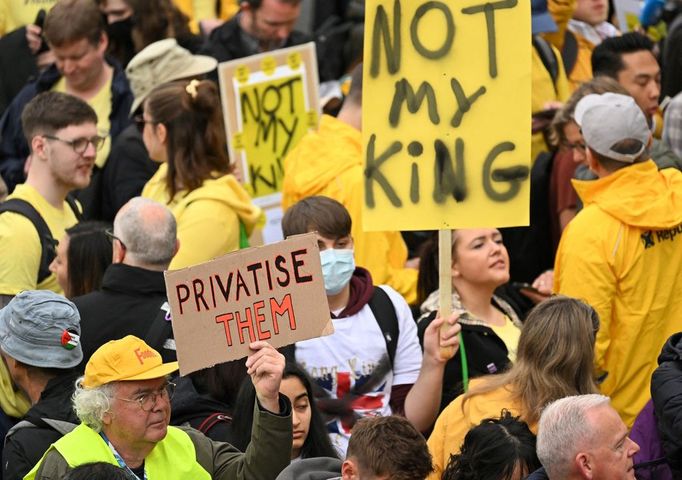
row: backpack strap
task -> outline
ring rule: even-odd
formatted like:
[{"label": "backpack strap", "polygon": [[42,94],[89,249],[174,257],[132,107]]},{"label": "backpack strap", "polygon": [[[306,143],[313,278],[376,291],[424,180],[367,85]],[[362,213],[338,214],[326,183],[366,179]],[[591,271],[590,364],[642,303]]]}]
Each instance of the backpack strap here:
[{"label": "backpack strap", "polygon": [[557,57],[552,47],[545,39],[538,35],[532,35],[532,43],[538,54],[543,64],[550,75],[554,87],[555,93],[558,93],[557,88],[557,82],[559,74],[559,65]]},{"label": "backpack strap", "polygon": [[233,418],[225,413],[219,412],[215,412],[202,421],[196,429],[206,435],[217,423],[223,422],[230,425]]},{"label": "backpack strap", "polygon": [[567,76],[569,76],[576,64],[578,55],[578,42],[573,32],[568,29],[566,29],[564,37],[563,48],[562,46],[561,54],[564,65],[564,69]]},{"label": "backpack strap", "polygon": [[38,234],[41,245],[41,255],[39,267],[37,274],[37,284],[43,281],[51,274],[49,267],[56,255],[57,240],[53,238],[48,226],[37,210],[28,202],[22,199],[12,198],[0,204],[0,213],[9,212],[20,214],[29,220],[34,226]]},{"label": "backpack strap", "polygon": [[376,285],[371,299],[368,304],[383,334],[391,367],[392,369],[397,349],[398,338],[400,333],[398,320],[394,305],[386,292],[381,288]]},{"label": "backpack strap", "polygon": [[79,205],[75,199],[70,193],[65,199],[65,201],[71,209],[76,217],[78,222],[84,221],[84,217],[79,206]]}]

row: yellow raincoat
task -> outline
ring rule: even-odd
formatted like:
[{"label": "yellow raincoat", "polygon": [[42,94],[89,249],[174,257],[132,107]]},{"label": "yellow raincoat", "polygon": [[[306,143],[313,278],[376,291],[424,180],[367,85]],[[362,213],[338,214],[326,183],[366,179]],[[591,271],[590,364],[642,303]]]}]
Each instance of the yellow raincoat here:
[{"label": "yellow raincoat", "polygon": [[597,310],[601,322],[595,345],[595,365],[599,376],[605,376],[600,391],[612,398],[612,403],[628,426],[632,425],[636,416],[650,398],[650,378],[657,365],[657,357],[667,338],[682,329],[682,186],[682,174],[675,169],[658,170],[652,160],[623,168],[601,179],[592,181],[572,181],[585,206],[563,233],[556,258],[554,288],[556,292],[584,300]]},{"label": "yellow raincoat", "polygon": [[[433,431],[427,442],[433,461],[434,471],[426,480],[440,480],[443,472],[447,465],[451,454],[459,453],[466,434],[472,428],[480,424],[482,420],[489,418],[499,418],[503,409],[507,410],[514,416],[523,416],[520,405],[512,399],[511,387],[505,386],[489,392],[470,397],[463,406],[463,394],[451,402],[442,412],[438,418]],[[472,387],[481,384],[486,379],[476,379],[471,382]],[[537,424],[528,426],[533,433],[537,433]]]},{"label": "yellow raincoat", "polygon": [[318,130],[307,134],[285,159],[282,203],[284,210],[303,198],[316,195],[322,195],[335,199],[346,207],[352,219],[352,232],[356,264],[370,271],[374,284],[386,284],[394,288],[411,304],[416,301],[416,291],[417,269],[404,268],[408,252],[400,232],[362,232],[362,205],[364,200],[362,143],[361,132],[334,117],[323,115]]},{"label": "yellow raincoat", "polygon": [[238,249],[240,236],[240,222],[245,228],[246,234],[250,235],[255,225],[262,220],[262,210],[251,203],[251,198],[235,177],[230,174],[213,179],[205,180],[202,186],[188,193],[184,190],[177,193],[171,201],[166,188],[167,163],[164,163],[144,187],[142,196],[167,205],[173,213],[177,222],[178,236],[180,248],[170,265],[169,270],[178,269],[204,262]]}]

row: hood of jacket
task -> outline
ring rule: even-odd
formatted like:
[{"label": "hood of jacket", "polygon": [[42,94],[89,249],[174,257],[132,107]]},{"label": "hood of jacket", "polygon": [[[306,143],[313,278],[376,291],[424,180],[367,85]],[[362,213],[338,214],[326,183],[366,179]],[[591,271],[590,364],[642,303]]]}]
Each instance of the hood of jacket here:
[{"label": "hood of jacket", "polygon": [[597,180],[590,181],[572,180],[576,191],[586,206],[596,204],[601,210],[627,225],[640,228],[658,230],[672,228],[682,223],[682,174],[674,169],[667,169],[659,172],[654,162],[650,160],[645,162],[628,166]]},{"label": "hood of jacket", "polygon": [[49,380],[38,402],[30,408],[24,418],[39,426],[43,426],[42,418],[65,421],[77,424],[80,422],[73,409],[71,397],[73,395],[75,382],[80,375],[80,372],[74,371],[70,371],[57,376]]},{"label": "hood of jacket", "polygon": [[228,174],[205,180],[202,186],[188,193],[184,190],[177,192],[174,198],[169,203],[165,184],[168,165],[164,162],[145,187],[145,195],[166,204],[172,209],[175,216],[179,218],[187,207],[194,201],[208,199],[223,203],[234,211],[246,228],[247,234],[251,234],[255,226],[259,224],[264,217],[261,209],[253,204],[250,196],[234,175]]},{"label": "hood of jacket", "polygon": [[673,335],[667,340],[658,358],[658,365],[671,361],[678,362],[682,361],[682,332]]},{"label": "hood of jacket", "polygon": [[322,115],[318,131],[313,131],[304,136],[296,147],[285,159],[285,177],[284,182],[289,184],[284,189],[297,192],[302,198],[315,195],[320,193],[342,173],[353,168],[363,168],[362,141],[361,132],[342,121],[328,115]]}]

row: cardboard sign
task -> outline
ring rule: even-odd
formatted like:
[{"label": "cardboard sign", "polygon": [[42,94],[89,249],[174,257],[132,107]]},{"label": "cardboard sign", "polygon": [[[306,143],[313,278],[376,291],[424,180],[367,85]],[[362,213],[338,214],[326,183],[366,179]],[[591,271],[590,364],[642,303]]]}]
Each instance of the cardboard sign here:
[{"label": "cardboard sign", "polygon": [[[221,63],[218,69],[230,158],[236,162],[243,175],[245,186],[254,199],[271,196],[281,191],[283,172],[283,159],[308,130],[316,128],[320,110],[319,103],[317,63],[314,42]],[[275,204],[279,199],[268,202]]]},{"label": "cardboard sign", "polygon": [[280,243],[234,252],[209,262],[179,270],[164,272],[181,376],[220,363],[245,357],[249,352],[248,343],[264,339],[277,348],[299,341],[333,333],[320,263],[320,257],[315,234],[307,234],[292,237]]},{"label": "cardboard sign", "polygon": [[482,0],[435,1],[367,0],[366,5],[362,125],[365,151],[365,176],[364,229],[369,230],[423,230],[474,227],[527,225],[529,220],[531,109],[531,49],[530,2],[517,0],[486,1]]}]

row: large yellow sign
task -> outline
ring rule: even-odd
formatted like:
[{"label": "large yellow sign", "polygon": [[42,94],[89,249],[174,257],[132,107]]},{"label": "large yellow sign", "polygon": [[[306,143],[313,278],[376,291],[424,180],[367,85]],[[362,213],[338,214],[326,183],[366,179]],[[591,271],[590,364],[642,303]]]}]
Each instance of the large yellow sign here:
[{"label": "large yellow sign", "polygon": [[506,0],[487,2],[479,0],[431,1],[402,0],[367,0],[363,86],[363,131],[366,164],[364,226],[365,230],[423,230],[491,226],[497,227],[527,225],[529,221],[531,108],[531,70],[530,3],[526,0]]}]

